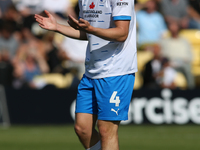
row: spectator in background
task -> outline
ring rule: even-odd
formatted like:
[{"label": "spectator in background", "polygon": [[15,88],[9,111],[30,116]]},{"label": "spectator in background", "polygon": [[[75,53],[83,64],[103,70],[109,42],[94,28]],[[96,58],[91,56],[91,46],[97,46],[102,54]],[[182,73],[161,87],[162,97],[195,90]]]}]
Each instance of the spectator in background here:
[{"label": "spectator in background", "polygon": [[189,27],[189,23],[188,8],[189,7],[188,0],[162,0],[161,3],[161,10],[164,16],[167,23],[170,23],[176,21],[180,24],[181,28],[187,28]]},{"label": "spectator in background", "polygon": [[48,69],[47,65],[43,58],[42,58],[40,53],[37,51],[35,51],[30,49],[24,53],[24,58],[25,59],[21,60],[16,59],[14,63],[14,71],[15,79],[13,83],[13,85],[15,88],[19,88],[26,87],[36,88],[37,87],[33,84],[33,80],[35,76],[40,75],[43,73],[47,73]]},{"label": "spectator in background", "polygon": [[[150,0],[142,0],[138,1],[140,0],[135,0],[135,10],[138,11],[144,8],[145,7],[145,3]],[[157,3],[158,4],[160,3],[161,0],[155,0]],[[159,4],[158,7],[159,6],[160,6]]]},{"label": "spectator in background", "polygon": [[15,5],[10,5],[7,9],[3,16],[2,17],[3,21],[4,20],[12,21],[14,26],[16,26],[17,22],[19,25],[22,21],[22,19],[21,15],[16,8]]},{"label": "spectator in background", "polygon": [[179,36],[179,32],[180,28],[179,24],[176,22],[170,22],[169,26],[168,27],[171,34],[172,35],[168,38],[164,39],[160,41],[162,53],[163,56],[169,59],[172,65],[176,70],[181,72],[185,75],[189,89],[193,89],[195,86],[194,82],[194,78],[191,72],[191,67],[192,55],[191,46],[189,42],[185,39]]},{"label": "spectator in background", "polygon": [[11,4],[12,6],[12,0],[0,0],[0,18],[4,15],[7,10],[7,9]]},{"label": "spectator in background", "polygon": [[146,63],[143,73],[142,72],[143,78],[143,88],[151,89],[155,89],[166,88],[175,89],[176,87],[175,83],[174,83],[176,75],[176,71],[171,65],[169,59],[166,58],[162,56],[161,52],[161,48],[160,45],[156,44],[154,45],[148,46],[146,50],[148,50],[152,51],[154,56],[153,59]]},{"label": "spectator in background", "polygon": [[148,0],[145,5],[145,9],[137,12],[138,33],[138,44],[140,45],[152,43],[156,43],[162,36],[162,35],[166,30],[166,25],[164,19],[161,14],[157,11],[157,1],[153,0]]},{"label": "spectator in background", "polygon": [[43,73],[47,73],[49,72],[49,68],[45,59],[46,46],[48,46],[43,41],[32,34],[29,28],[25,27],[24,26],[21,30],[22,35],[23,39],[21,40],[21,44],[13,61],[14,69],[14,75],[15,79],[13,83],[13,86],[16,88],[27,87],[33,87],[34,89],[34,85],[32,82],[33,78],[37,75],[39,75]]},{"label": "spectator in background", "polygon": [[9,60],[13,58],[15,56],[17,49],[19,45],[18,41],[17,40],[14,36],[14,31],[12,22],[4,20],[2,24],[1,23],[0,38],[0,52],[4,51],[4,53],[8,53],[7,54],[9,58],[8,58]]},{"label": "spectator in background", "polygon": [[146,2],[142,3],[137,1],[139,0],[135,0],[135,10],[138,11],[144,8],[144,3]]},{"label": "spectator in background", "polygon": [[14,6],[10,0],[0,0],[0,10],[2,14],[1,13],[0,20],[0,84],[4,85],[5,86],[12,86],[13,76],[13,70],[14,70],[12,61],[16,54],[17,48],[18,50],[19,43],[16,32],[18,29],[20,16],[18,12],[16,10]]},{"label": "spectator in background", "polygon": [[41,63],[45,62],[39,57],[41,57],[40,54],[39,54],[33,50],[31,50],[27,52],[25,58],[24,63],[22,67],[23,67],[23,75],[25,79],[28,83],[31,83],[34,77],[41,74],[42,72],[45,73],[45,71],[42,71],[43,65],[45,65]]},{"label": "spectator in background", "polygon": [[162,69],[162,57],[160,52],[161,50],[160,46],[157,44],[151,46],[150,47],[149,45],[148,50],[151,50],[154,56],[153,59],[146,63],[146,65],[145,65],[143,73],[142,72],[143,78],[143,88],[158,89],[160,88],[160,73]]},{"label": "spectator in background", "polygon": [[175,69],[171,66],[169,59],[165,58],[163,58],[162,61],[162,69],[159,75],[160,75],[161,79],[160,84],[161,88],[166,88],[173,89],[177,88],[175,84],[175,80],[177,73]]},{"label": "spectator in background", "polygon": [[13,33],[13,37],[15,37],[18,41],[20,37],[20,33],[19,31],[21,26],[23,22],[23,19],[20,13],[19,13],[14,5],[10,5],[7,9],[6,11],[2,17],[0,27],[0,29],[2,24],[3,26],[3,22],[9,22],[12,26]]},{"label": "spectator in background", "polygon": [[189,0],[189,15],[191,19],[190,20],[189,24],[189,28],[194,29],[200,29],[200,1],[198,0]]},{"label": "spectator in background", "polygon": [[55,32],[49,31],[44,35],[44,36],[42,40],[45,42],[46,50],[46,55],[45,53],[46,57],[47,63],[48,64],[50,73],[60,73],[64,74],[68,72],[70,71],[66,69],[65,69],[62,64],[64,59],[66,59],[66,55],[64,51],[64,49],[63,51],[60,45],[58,45],[55,41],[54,43]]},{"label": "spectator in background", "polygon": [[[39,27],[38,24],[35,27],[35,20],[32,15],[33,14],[41,12],[42,13],[43,9],[47,9],[52,11],[61,17],[66,18],[67,13],[71,13],[74,17],[78,16],[73,14],[74,10],[71,4],[70,0],[17,0],[12,2],[11,0],[0,0],[0,84],[12,86],[12,83],[15,88],[30,87],[36,87],[31,81],[35,75],[39,75],[45,73],[61,73],[63,74],[68,73],[70,69],[63,67],[63,60],[70,59],[64,51],[59,47],[63,47],[60,45],[55,45],[54,41],[54,35]],[[80,43],[76,43],[76,45],[81,45]]]}]

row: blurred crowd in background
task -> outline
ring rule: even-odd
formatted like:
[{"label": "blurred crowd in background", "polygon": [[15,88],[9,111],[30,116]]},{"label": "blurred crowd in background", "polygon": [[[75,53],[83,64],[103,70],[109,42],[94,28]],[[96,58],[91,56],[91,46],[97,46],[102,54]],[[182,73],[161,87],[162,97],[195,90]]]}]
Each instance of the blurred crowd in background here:
[{"label": "blurred crowd in background", "polygon": [[[45,16],[44,10],[47,10],[53,14],[59,23],[67,25],[67,17],[69,13],[76,18],[78,18],[79,9],[78,6],[78,0],[0,0],[0,84],[17,89],[26,88],[40,89],[48,87],[59,88],[76,88],[84,72],[84,63],[87,41],[80,41],[65,37],[58,33],[45,30],[39,27],[34,18],[35,13]],[[194,89],[200,87],[199,79],[200,77],[200,0],[136,0],[135,10],[136,10],[137,29],[138,65],[139,70],[136,75],[135,89],[147,88],[152,89],[168,88],[173,89]]]}]

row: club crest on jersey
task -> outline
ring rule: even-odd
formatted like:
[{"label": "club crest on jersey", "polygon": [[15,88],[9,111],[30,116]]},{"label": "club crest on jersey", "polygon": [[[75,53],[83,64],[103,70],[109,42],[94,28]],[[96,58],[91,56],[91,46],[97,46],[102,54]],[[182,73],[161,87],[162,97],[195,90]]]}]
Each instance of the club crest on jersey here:
[{"label": "club crest on jersey", "polygon": [[105,0],[99,0],[100,3],[105,3],[107,1]]}]

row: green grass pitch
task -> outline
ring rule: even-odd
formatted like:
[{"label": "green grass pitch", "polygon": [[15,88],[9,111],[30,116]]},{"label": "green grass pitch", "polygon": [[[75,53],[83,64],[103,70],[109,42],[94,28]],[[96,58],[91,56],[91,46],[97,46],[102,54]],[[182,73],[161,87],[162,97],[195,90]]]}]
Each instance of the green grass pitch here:
[{"label": "green grass pitch", "polygon": [[[139,126],[133,125],[123,126],[121,125],[119,130],[120,150],[200,150],[200,126],[194,125],[186,125],[182,126],[174,125],[167,126],[163,125],[162,126],[144,125]],[[63,125],[61,126],[11,126],[10,128],[6,128],[0,127],[0,150],[85,150],[79,142],[75,134],[73,129],[73,125]]]}]

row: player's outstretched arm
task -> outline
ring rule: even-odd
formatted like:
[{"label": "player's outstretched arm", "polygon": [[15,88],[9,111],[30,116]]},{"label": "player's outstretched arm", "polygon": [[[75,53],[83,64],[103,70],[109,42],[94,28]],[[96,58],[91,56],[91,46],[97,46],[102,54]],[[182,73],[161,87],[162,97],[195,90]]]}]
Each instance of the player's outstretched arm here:
[{"label": "player's outstretched arm", "polygon": [[68,26],[62,25],[58,23],[57,22],[55,18],[47,11],[45,9],[45,12],[48,17],[44,17],[37,14],[35,14],[35,17],[36,21],[40,24],[38,25],[44,29],[53,31],[58,32],[68,37],[70,37],[76,39],[80,39],[84,40],[88,39],[86,37],[86,33],[83,31],[76,30],[75,28]]},{"label": "player's outstretched arm", "polygon": [[83,31],[97,36],[104,39],[113,41],[124,42],[128,36],[129,28],[130,21],[129,20],[125,21],[115,21],[115,28],[104,29],[100,28],[96,28],[92,26],[91,26],[89,22],[81,18],[78,20],[77,20],[71,16],[69,16],[69,24],[74,28],[77,30]]}]

